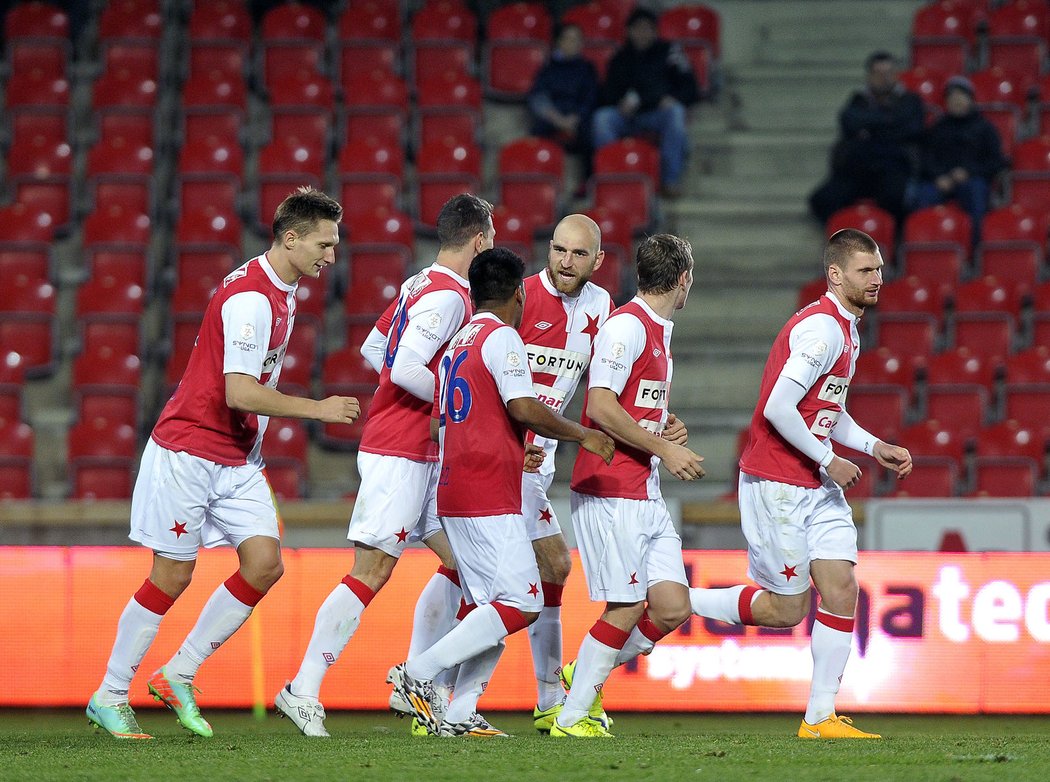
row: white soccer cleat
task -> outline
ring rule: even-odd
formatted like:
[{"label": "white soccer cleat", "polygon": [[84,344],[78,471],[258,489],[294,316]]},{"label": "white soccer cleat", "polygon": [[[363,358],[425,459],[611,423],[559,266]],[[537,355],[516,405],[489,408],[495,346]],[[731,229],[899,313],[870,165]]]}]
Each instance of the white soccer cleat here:
[{"label": "white soccer cleat", "polygon": [[505,738],[509,738],[508,734],[492,725],[483,717],[475,712],[465,722],[453,723],[443,720],[439,725],[438,735],[444,737]]},{"label": "white soccer cleat", "polygon": [[[397,704],[403,703],[409,706],[408,714],[413,716],[433,735],[437,734],[443,715],[444,705],[434,690],[432,681],[414,679],[407,671],[405,662],[391,668],[388,673],[387,682],[393,685],[393,692],[397,697]],[[399,713],[405,713],[394,707],[395,699],[391,698],[390,705]]]},{"label": "white soccer cleat", "polygon": [[331,736],[324,727],[324,722],[326,715],[324,708],[317,699],[297,696],[290,691],[290,686],[286,685],[275,697],[275,708],[279,716],[288,717],[305,736],[310,737],[327,738]]}]

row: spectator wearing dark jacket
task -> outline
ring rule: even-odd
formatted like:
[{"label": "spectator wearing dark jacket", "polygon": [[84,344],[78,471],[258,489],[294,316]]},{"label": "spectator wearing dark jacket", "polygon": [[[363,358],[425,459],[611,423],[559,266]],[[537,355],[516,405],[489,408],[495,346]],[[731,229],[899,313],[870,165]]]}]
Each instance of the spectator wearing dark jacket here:
[{"label": "spectator wearing dark jacket", "polygon": [[946,113],[926,132],[922,145],[920,180],[914,194],[912,206],[917,209],[955,200],[969,215],[972,221],[974,242],[979,241],[981,221],[988,210],[990,188],[995,177],[1006,165],[998,130],[975,108],[973,84],[963,76],[952,76],[945,85]]},{"label": "spectator wearing dark jacket", "polygon": [[914,177],[918,144],[924,127],[924,110],[921,98],[898,82],[896,60],[887,52],[875,52],[866,61],[866,87],[854,93],[839,115],[841,137],[833,149],[830,177],[810,196],[810,206],[815,216],[823,223],[836,211],[864,198],[873,198],[879,206],[901,219],[905,213],[905,199],[909,181]]},{"label": "spectator wearing dark jacket", "polygon": [[688,59],[678,45],[658,38],[657,17],[647,9],[635,9],[627,19],[627,41],[610,60],[602,95],[602,107],[595,112],[593,124],[594,145],[596,149],[627,136],[651,132],[658,134],[661,157],[661,183],[664,194],[673,197],[681,194],[681,181],[688,153],[686,108],[699,100],[699,89]]},{"label": "spectator wearing dark jacket", "polygon": [[531,118],[531,131],[533,135],[555,139],[571,152],[579,153],[582,164],[582,181],[586,183],[591,171],[591,119],[598,101],[599,83],[597,72],[593,64],[582,56],[583,36],[579,25],[567,24],[556,31],[551,58],[538,72],[527,98],[527,103]]}]

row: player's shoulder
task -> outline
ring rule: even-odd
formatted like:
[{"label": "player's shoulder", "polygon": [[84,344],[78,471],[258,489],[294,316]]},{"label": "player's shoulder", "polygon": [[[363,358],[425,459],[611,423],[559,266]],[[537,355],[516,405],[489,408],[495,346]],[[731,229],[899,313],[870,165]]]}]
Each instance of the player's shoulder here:
[{"label": "player's shoulder", "polygon": [[[584,286],[580,295],[584,297],[584,301],[600,310],[604,309],[605,314],[611,311],[612,305],[611,295],[602,287],[591,281],[587,281]],[[593,308],[589,306],[588,309]]]}]

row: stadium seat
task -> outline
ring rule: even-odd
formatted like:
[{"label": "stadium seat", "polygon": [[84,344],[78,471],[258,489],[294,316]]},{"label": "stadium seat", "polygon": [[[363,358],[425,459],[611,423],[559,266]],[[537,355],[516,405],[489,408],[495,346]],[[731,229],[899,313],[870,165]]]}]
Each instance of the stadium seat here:
[{"label": "stadium seat", "polygon": [[938,324],[936,320],[928,315],[920,313],[905,314],[880,315],[876,321],[877,345],[907,354],[911,361],[926,361],[934,352],[937,340]]},{"label": "stadium seat", "polygon": [[947,3],[931,3],[918,10],[913,18],[910,44],[912,65],[924,67],[948,74],[966,73],[970,46],[973,39],[973,30],[968,28],[968,20],[963,9]]},{"label": "stadium seat", "polygon": [[938,205],[913,212],[906,220],[901,254],[903,269],[908,275],[915,275],[929,282],[950,287],[960,281],[965,261],[968,257],[971,240],[971,222],[968,215],[953,205]]},{"label": "stadium seat", "polygon": [[1036,132],[1042,136],[1050,136],[1050,73],[1042,77],[1035,88],[1038,102],[1035,108]]},{"label": "stadium seat", "polygon": [[564,179],[564,152],[560,146],[548,140],[532,137],[526,137],[509,143],[502,148],[499,158],[499,202],[523,217],[537,230],[547,233],[552,229],[560,212],[561,192]]},{"label": "stadium seat", "polygon": [[[352,424],[323,424],[320,440],[325,447],[338,450],[356,450],[360,441],[364,426],[367,420],[367,413],[374,396],[370,394],[357,395],[361,411],[360,417]],[[332,393],[341,393],[337,390],[331,390],[326,386],[324,390],[325,395]]]},{"label": "stadium seat", "polygon": [[615,209],[631,218],[633,231],[637,235],[645,231],[656,219],[654,194],[660,181],[660,152],[648,142],[633,138],[626,138],[603,147],[595,153],[591,186],[595,204]]},{"label": "stadium seat", "polygon": [[[205,204],[187,208],[180,216],[175,227],[176,253],[192,250],[223,253],[232,258],[239,258],[240,254],[242,224],[234,211],[225,212]],[[231,270],[236,266],[230,266],[227,271]]]},{"label": "stadium seat", "polygon": [[332,114],[334,105],[331,84],[327,79],[315,73],[299,70],[276,75],[268,84],[270,111],[270,131],[272,140],[282,140],[286,143],[296,142],[313,149],[322,156],[327,152],[332,133]]},{"label": "stadium seat", "polygon": [[1023,456],[977,456],[974,461],[974,475],[973,486],[969,496],[980,497],[1030,497],[1036,494],[1036,489],[1039,467],[1037,463]]},{"label": "stadium seat", "polygon": [[155,42],[136,39],[116,39],[103,44],[101,56],[103,75],[125,72],[157,82],[159,78],[158,50]]},{"label": "stadium seat", "polygon": [[130,38],[159,40],[163,29],[163,18],[158,0],[113,0],[104,7],[98,21],[98,35],[100,40]]},{"label": "stadium seat", "polygon": [[69,465],[72,476],[71,498],[77,500],[125,500],[130,498],[133,488],[132,461],[120,459],[103,459],[85,458]]},{"label": "stadium seat", "polygon": [[1050,384],[1050,346],[1043,344],[1037,344],[1032,347],[1007,357],[1005,368],[1005,376],[1006,382],[1015,384],[1042,383]]},{"label": "stadium seat", "polygon": [[944,296],[940,286],[931,284],[926,280],[914,275],[910,275],[884,284],[879,292],[877,310],[879,317],[894,313],[922,313],[939,320],[944,317]]},{"label": "stadium seat", "polygon": [[361,279],[352,280],[347,289],[344,303],[347,323],[374,323],[387,307],[397,296],[403,279],[389,272],[385,277],[374,273],[372,276],[358,275]]},{"label": "stadium seat", "polygon": [[826,277],[822,276],[821,277],[810,281],[802,286],[799,291],[797,302],[798,309],[818,300],[828,289]]},{"label": "stadium seat", "polygon": [[1044,1],[1026,0],[1014,0],[991,10],[988,20],[988,61],[990,65],[1002,67],[1005,71],[1028,77],[1031,83],[1042,70],[1045,61],[1050,11]]},{"label": "stadium seat", "polygon": [[255,217],[257,230],[264,235],[270,235],[273,215],[278,205],[299,186],[309,185],[322,190],[323,168],[325,163],[323,151],[301,143],[288,143],[283,139],[275,139],[261,149],[259,156],[259,192]]},{"label": "stadium seat", "polygon": [[108,346],[100,346],[91,351],[83,351],[73,363],[72,386],[75,394],[82,394],[86,392],[103,392],[113,395],[135,396],[139,390],[141,379],[141,362],[137,355],[119,352]]},{"label": "stadium seat", "polygon": [[669,8],[659,16],[658,29],[661,36],[680,45],[689,59],[699,87],[703,95],[708,96],[713,92],[713,67],[720,57],[720,16],[714,9],[704,5],[694,4]]},{"label": "stadium seat", "polygon": [[30,277],[24,274],[17,274],[13,278],[5,280],[5,285],[0,288],[0,344],[7,350],[14,349],[24,357],[26,375],[32,377],[49,374],[53,368],[54,355],[53,351],[56,305],[56,293],[54,287],[45,279]]},{"label": "stadium seat", "polygon": [[170,312],[176,319],[184,319],[199,323],[212,297],[221,283],[223,277],[206,275],[188,279],[181,280],[173,290],[170,305]]},{"label": "stadium seat", "polygon": [[404,81],[394,74],[382,69],[363,71],[354,69],[351,75],[351,80],[342,82],[343,95],[342,120],[345,126],[342,136],[347,140],[373,137],[382,143],[399,143],[403,136],[408,112],[407,88]]},{"label": "stadium seat", "polygon": [[[46,248],[40,245],[16,243],[0,243],[0,279],[9,280],[16,274],[22,274],[31,279],[49,279],[51,275],[50,254]],[[3,367],[2,359],[0,359],[0,375],[2,375]]]},{"label": "stadium seat", "polygon": [[411,34],[412,46],[409,50],[412,64],[410,71],[414,85],[418,86],[427,75],[451,70],[467,73],[472,72],[477,34],[477,20],[473,12],[458,0],[431,0],[413,16]]},{"label": "stadium seat", "polygon": [[15,115],[27,110],[36,113],[46,109],[57,111],[67,111],[70,106],[70,85],[66,77],[58,77],[34,70],[14,73],[8,78],[4,91],[5,115]]},{"label": "stadium seat", "polygon": [[8,124],[10,131],[9,144],[23,143],[28,139],[39,138],[37,143],[53,148],[66,141],[68,134],[68,119],[66,107],[42,107],[38,108],[24,107],[8,112]]},{"label": "stadium seat", "polygon": [[582,54],[594,64],[600,77],[604,78],[608,62],[621,44],[624,37],[623,18],[597,2],[590,2],[569,8],[563,14],[561,20],[562,24],[576,24],[583,33],[584,45]]},{"label": "stadium seat", "polygon": [[34,179],[12,179],[15,193],[14,199],[16,203],[26,207],[29,212],[41,216],[46,215],[56,233],[64,233],[70,221],[70,183],[63,177]]},{"label": "stadium seat", "polygon": [[910,355],[900,353],[889,347],[878,347],[871,350],[865,350],[858,357],[853,381],[867,385],[891,385],[900,387],[910,397],[915,384],[916,367]]},{"label": "stadium seat", "polygon": [[68,463],[72,481],[72,495],[74,499],[124,499],[130,497],[132,485],[131,472],[137,444],[136,431],[134,426],[122,424],[103,418],[94,418],[78,422],[70,428],[68,442]]},{"label": "stadium seat", "polygon": [[376,390],[379,376],[363,356],[360,349],[361,343],[357,342],[328,354],[324,359],[322,371],[322,383],[328,393],[335,393],[353,396],[370,395]]},{"label": "stadium seat", "polygon": [[152,237],[152,228],[149,216],[143,213],[129,211],[118,205],[101,205],[83,221],[83,241],[85,246],[100,244],[123,247],[126,251],[137,251],[144,254]]},{"label": "stadium seat", "polygon": [[1042,136],[1021,142],[1014,150],[1013,171],[1011,175],[1011,186],[1012,202],[1019,204],[1037,214],[1050,214],[1050,136]]},{"label": "stadium seat", "polygon": [[858,204],[841,209],[831,215],[826,226],[826,233],[828,237],[839,230],[846,228],[858,229],[870,235],[878,244],[885,263],[892,264],[895,257],[895,244],[896,222],[892,215],[879,207],[869,204]]},{"label": "stadium seat", "polygon": [[135,282],[128,282],[121,278],[106,274],[97,274],[78,288],[76,302],[76,315],[79,320],[101,319],[113,322],[123,321],[130,322],[137,322],[141,319],[144,308],[144,292],[142,286]]},{"label": "stadium seat", "polygon": [[67,181],[72,174],[73,155],[71,146],[63,139],[55,139],[48,136],[36,135],[30,137],[20,137],[8,148],[6,174],[12,181],[24,181],[61,179]]},{"label": "stadium seat", "polygon": [[985,361],[1000,367],[1013,348],[1014,319],[1007,313],[982,312],[978,313],[956,314],[953,320],[954,344],[958,347],[965,347]]},{"label": "stadium seat", "polygon": [[110,349],[117,353],[127,355],[141,355],[143,351],[141,341],[140,322],[116,321],[93,319],[77,323],[83,353],[90,353],[96,352],[104,348]]},{"label": "stadium seat", "polygon": [[493,211],[492,220],[499,246],[508,249],[520,256],[526,262],[526,268],[530,268],[533,255],[533,237],[535,233],[535,225],[531,215],[521,213],[506,205],[501,198],[501,203]]},{"label": "stadium seat", "polygon": [[327,23],[323,12],[314,6],[298,3],[285,3],[273,7],[264,13],[260,27],[260,55],[264,84],[270,87],[278,78],[303,69],[319,76],[323,71],[325,42]]},{"label": "stadium seat", "polygon": [[5,55],[5,60],[9,73],[22,73],[32,71],[52,79],[66,78],[71,48],[68,41],[57,39],[20,39],[7,43]]},{"label": "stadium seat", "polygon": [[339,19],[338,50],[338,70],[342,84],[349,84],[355,71],[369,71],[377,68],[385,71],[400,72],[402,28],[399,9],[396,3],[383,3],[367,1],[350,3]]},{"label": "stadium seat", "polygon": [[1030,287],[1034,286],[1039,271],[1042,267],[1047,236],[1047,218],[1032,212],[1018,204],[1011,204],[989,212],[982,222],[982,238],[978,249],[981,273],[993,275],[1007,283],[1012,282]]},{"label": "stadium seat", "polygon": [[1013,419],[1007,419],[978,430],[975,442],[975,451],[978,456],[987,457],[1021,456],[1029,459],[1041,467],[1044,463],[1046,454],[1046,433],[1021,424]]},{"label": "stadium seat", "polygon": [[1050,408],[1050,384],[1038,383],[1033,384],[1008,382],[1005,387],[1005,418],[1017,421],[1019,425],[1030,428],[1041,433],[1046,433],[1049,428],[1047,412]]},{"label": "stadium seat", "polygon": [[929,419],[935,419],[964,437],[973,437],[983,424],[988,406],[988,392],[984,386],[966,383],[952,383],[936,385],[928,384],[926,391],[925,415]]},{"label": "stadium seat", "polygon": [[414,244],[414,237],[411,220],[406,214],[379,206],[363,213],[357,214],[348,220],[349,232],[349,242],[351,246],[362,244],[372,245],[379,244],[395,244],[411,250]]},{"label": "stadium seat", "polygon": [[489,15],[482,57],[483,63],[482,70],[486,97],[503,100],[522,100],[530,89],[537,73],[547,59],[552,30],[551,18],[543,4],[535,2],[515,2],[497,9]]},{"label": "stadium seat", "polygon": [[631,218],[614,208],[597,205],[585,211],[587,215],[597,223],[600,229],[602,238],[602,249],[605,255],[602,265],[594,274],[592,281],[609,292],[616,302],[621,303],[626,299],[628,294],[633,294],[635,285],[633,271],[634,267],[632,222]]},{"label": "stadium seat", "polygon": [[481,152],[474,144],[436,142],[422,146],[417,154],[417,197],[416,206],[417,228],[424,231],[434,230],[440,209],[449,198],[462,192],[478,192],[481,181]]},{"label": "stadium seat", "polygon": [[977,105],[980,109],[1015,108],[1019,112],[1024,109],[1027,99],[1026,91],[1023,84],[1018,81],[1018,75],[1002,68],[993,66],[967,75],[974,87],[974,98]]},{"label": "stadium seat", "polygon": [[925,110],[925,121],[927,126],[931,125],[944,111],[944,85],[951,74],[923,66],[916,66],[908,69],[901,71],[898,78],[900,83],[908,90],[917,94],[922,98]]},{"label": "stadium seat", "polygon": [[295,327],[288,345],[282,367],[279,387],[282,392],[305,396],[310,394],[322,332],[321,322],[312,318],[301,319],[297,314]]},{"label": "stadium seat", "polygon": [[349,139],[339,154],[338,167],[341,199],[345,212],[345,219],[349,224],[354,216],[379,208],[395,210],[399,207],[401,198],[401,186],[404,176],[404,152],[399,144],[370,137],[363,139]]},{"label": "stadium seat", "polygon": [[205,3],[195,3],[189,19],[188,32],[191,43],[196,44],[208,41],[237,41],[246,45],[250,43],[252,34],[252,22],[246,5],[236,0],[213,0]]},{"label": "stadium seat", "polygon": [[68,41],[70,31],[68,14],[56,4],[48,2],[26,2],[11,5],[8,9],[4,21],[4,39],[9,42],[16,41],[24,38]]},{"label": "stadium seat", "polygon": [[34,432],[28,424],[14,419],[0,418],[0,499],[30,499],[33,495],[33,479],[32,470],[34,447]]},{"label": "stadium seat", "polygon": [[958,492],[959,469],[953,460],[943,457],[914,457],[913,462],[913,469],[910,475],[902,481],[893,481],[894,489],[889,496],[925,498],[938,497],[954,497]]},{"label": "stadium seat", "polygon": [[467,74],[455,71],[445,71],[421,76],[418,85],[418,97],[416,103],[416,146],[442,142],[475,143],[480,135],[482,120],[481,88],[477,80]]},{"label": "stadium seat", "polygon": [[907,427],[900,432],[899,442],[905,445],[913,457],[943,457],[953,460],[961,469],[965,457],[968,438],[962,436],[958,430],[951,426],[945,426],[935,419],[928,419]]},{"label": "stadium seat", "polygon": [[896,442],[900,431],[905,421],[908,400],[905,391],[898,386],[882,385],[852,384],[848,392],[847,399],[847,408],[863,412],[865,424],[874,435],[887,442]]},{"label": "stadium seat", "polygon": [[934,355],[927,361],[925,375],[926,383],[930,385],[938,385],[964,383],[980,385],[992,392],[1002,360],[1000,356],[990,356],[974,351],[969,347],[964,345]]}]

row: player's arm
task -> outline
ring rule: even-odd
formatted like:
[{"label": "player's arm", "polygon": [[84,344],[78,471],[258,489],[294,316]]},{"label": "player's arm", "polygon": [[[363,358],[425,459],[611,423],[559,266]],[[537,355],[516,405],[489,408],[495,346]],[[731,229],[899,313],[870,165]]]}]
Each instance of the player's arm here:
[{"label": "player's arm", "polygon": [[703,458],[684,446],[665,439],[641,427],[619,403],[617,393],[611,389],[593,386],[589,389],[586,413],[602,430],[618,441],[638,450],[657,456],[671,473],[682,480],[701,479],[705,473],[701,465]]},{"label": "player's arm", "polygon": [[453,291],[436,291],[421,297],[409,311],[409,320],[397,346],[393,363],[390,369],[391,381],[418,398],[427,401],[432,401],[435,376],[429,367],[431,360],[456,332],[463,320],[464,308],[462,298]]},{"label": "player's arm", "polygon": [[381,373],[384,362],[389,333],[394,313],[400,299],[395,298],[390,303],[362,344],[360,350],[363,356],[369,364],[377,373]]},{"label": "player's arm", "polygon": [[226,404],[232,409],[261,415],[318,420],[327,423],[352,423],[360,414],[359,401],[354,397],[333,396],[317,400],[288,395],[259,383],[257,378],[251,375],[239,373],[226,373],[225,379]]},{"label": "player's arm", "polygon": [[844,410],[830,435],[833,440],[849,448],[874,456],[880,465],[892,470],[900,480],[911,472],[912,462],[910,453],[902,447],[886,443],[865,430]]}]

